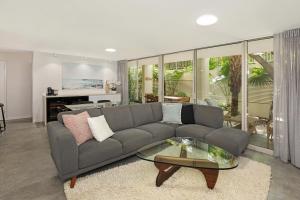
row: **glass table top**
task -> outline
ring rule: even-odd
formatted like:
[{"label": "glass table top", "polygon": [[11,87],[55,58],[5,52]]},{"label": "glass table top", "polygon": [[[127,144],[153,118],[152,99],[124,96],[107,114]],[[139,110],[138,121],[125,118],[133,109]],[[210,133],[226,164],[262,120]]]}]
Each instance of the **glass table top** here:
[{"label": "glass table top", "polygon": [[234,168],[238,166],[238,160],[235,156],[221,148],[213,145],[207,144],[199,140],[191,138],[185,138],[177,137],[175,138],[168,139],[154,145],[148,146],[139,151],[136,155],[140,158],[148,161],[168,164],[172,165],[176,165],[186,167],[212,169],[225,170]]}]

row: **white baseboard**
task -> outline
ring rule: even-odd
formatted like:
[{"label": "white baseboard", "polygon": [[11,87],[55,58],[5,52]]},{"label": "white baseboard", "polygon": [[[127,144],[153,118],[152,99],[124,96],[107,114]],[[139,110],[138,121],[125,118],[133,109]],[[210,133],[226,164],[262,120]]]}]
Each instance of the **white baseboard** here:
[{"label": "white baseboard", "polygon": [[26,119],[32,119],[32,116],[30,115],[26,115],[28,116],[24,116],[12,117],[7,117],[6,120],[9,121],[13,120]]},{"label": "white baseboard", "polygon": [[259,152],[273,156],[274,155],[273,150],[268,149],[260,147],[250,144],[248,145],[248,149],[249,149]]}]

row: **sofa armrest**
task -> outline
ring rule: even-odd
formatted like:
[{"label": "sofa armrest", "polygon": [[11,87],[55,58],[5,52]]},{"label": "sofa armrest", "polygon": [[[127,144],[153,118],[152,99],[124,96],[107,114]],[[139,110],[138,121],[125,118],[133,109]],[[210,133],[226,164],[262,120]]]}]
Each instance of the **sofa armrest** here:
[{"label": "sofa armrest", "polygon": [[79,167],[78,166],[78,147],[74,137],[73,136],[70,132],[64,125],[57,121],[53,122],[49,122],[47,125],[47,129],[52,157],[59,173],[59,177],[63,177],[63,175],[74,172],[78,171]]},{"label": "sofa armrest", "polygon": [[204,105],[198,105],[194,104],[193,108],[194,110],[194,114],[195,124],[197,124],[207,126],[213,128],[219,128],[223,127],[224,117],[223,111],[221,108],[217,107],[210,106]]}]

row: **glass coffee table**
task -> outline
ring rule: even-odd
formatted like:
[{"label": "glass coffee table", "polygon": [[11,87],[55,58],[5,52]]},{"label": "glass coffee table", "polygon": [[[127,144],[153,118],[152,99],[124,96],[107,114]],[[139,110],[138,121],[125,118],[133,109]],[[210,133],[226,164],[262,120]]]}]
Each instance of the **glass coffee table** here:
[{"label": "glass coffee table", "polygon": [[207,186],[208,188],[213,189],[216,183],[218,178],[219,170],[227,170],[232,169],[238,166],[238,160],[235,156],[221,148],[213,145],[207,144],[199,140],[191,138],[187,138],[175,137],[155,144],[150,146],[147,146],[139,151],[136,155],[140,158],[144,160],[154,162],[154,164],[159,171],[156,180],[156,186],[159,187],[160,186],[179,169],[182,167],[187,167],[197,169],[202,172],[206,180]]}]

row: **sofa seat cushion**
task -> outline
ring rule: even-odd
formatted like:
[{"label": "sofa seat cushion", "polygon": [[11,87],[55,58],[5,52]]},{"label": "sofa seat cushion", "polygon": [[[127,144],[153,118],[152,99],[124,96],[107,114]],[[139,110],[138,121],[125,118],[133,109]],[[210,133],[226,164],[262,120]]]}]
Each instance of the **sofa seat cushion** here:
[{"label": "sofa seat cushion", "polygon": [[208,127],[200,125],[194,124],[188,124],[190,125],[185,125],[181,126],[176,129],[176,136],[179,137],[191,137],[197,139],[204,140],[206,135],[215,130],[215,129]]},{"label": "sofa seat cushion", "polygon": [[247,148],[249,141],[249,135],[247,132],[237,129],[229,128],[225,127],[216,130],[207,135],[206,134],[206,139],[207,143],[220,147],[229,152],[237,156],[238,156]]},{"label": "sofa seat cushion", "polygon": [[159,124],[166,125],[171,127],[175,129],[183,125],[181,124],[168,123],[164,122],[156,122]]},{"label": "sofa seat cushion", "polygon": [[135,128],[140,129],[146,131],[152,134],[152,142],[154,142],[167,139],[175,136],[175,128],[169,125],[163,123],[157,122],[159,123],[152,123],[144,125]]},{"label": "sofa seat cushion", "polygon": [[122,144],[118,141],[114,139],[109,138],[101,142],[99,142],[94,139],[88,141],[82,144],[78,147],[79,155],[79,168],[83,168],[91,166],[102,162],[122,155]]},{"label": "sofa seat cushion", "polygon": [[123,154],[125,154],[133,152],[137,150],[146,145],[150,144],[152,139],[152,135],[149,133],[143,130],[133,128],[131,129],[126,129],[121,131],[115,132],[115,134],[111,137],[117,140],[122,144]]}]

